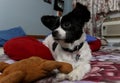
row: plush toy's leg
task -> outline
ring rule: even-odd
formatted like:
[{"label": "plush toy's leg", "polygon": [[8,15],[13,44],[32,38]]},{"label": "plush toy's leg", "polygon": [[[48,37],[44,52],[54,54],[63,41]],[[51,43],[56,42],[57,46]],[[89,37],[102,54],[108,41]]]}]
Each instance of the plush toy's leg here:
[{"label": "plush toy's leg", "polygon": [[59,63],[55,61],[51,61],[47,60],[49,61],[44,62],[43,66],[45,66],[45,69],[43,67],[44,70],[49,71],[51,71],[55,69],[57,69],[62,65],[57,64]]},{"label": "plush toy's leg", "polygon": [[[43,70],[51,71],[55,69],[57,69],[61,72],[67,74],[73,70],[72,65],[64,62],[51,61],[47,60],[49,61],[44,62],[45,69]],[[68,70],[68,68],[69,68],[69,69]]]},{"label": "plush toy's leg", "polygon": [[14,72],[5,76],[1,79],[0,78],[0,83],[22,83],[22,81],[25,75],[22,71],[18,71]]},{"label": "plush toy's leg", "polygon": [[2,72],[5,68],[9,66],[9,64],[4,62],[0,62],[0,72]]},{"label": "plush toy's leg", "polygon": [[59,71],[66,74],[70,73],[73,69],[72,65],[64,62],[58,62],[59,65],[61,65],[59,68],[58,67]]}]

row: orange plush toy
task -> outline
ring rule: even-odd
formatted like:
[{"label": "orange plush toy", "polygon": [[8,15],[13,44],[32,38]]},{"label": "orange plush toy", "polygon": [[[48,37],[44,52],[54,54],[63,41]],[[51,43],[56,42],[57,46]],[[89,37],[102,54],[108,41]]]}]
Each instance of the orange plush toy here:
[{"label": "orange plush toy", "polygon": [[8,64],[3,62],[0,62],[0,70],[2,73],[0,76],[0,83],[30,83],[40,79],[44,77],[48,76],[48,73],[49,75],[52,70],[53,72],[53,69],[58,69],[60,72],[68,74],[66,73],[68,73],[72,71],[72,66],[70,64],[62,62],[58,62],[56,61],[43,59],[39,57],[29,57],[31,58],[21,60],[16,62],[12,64]]}]

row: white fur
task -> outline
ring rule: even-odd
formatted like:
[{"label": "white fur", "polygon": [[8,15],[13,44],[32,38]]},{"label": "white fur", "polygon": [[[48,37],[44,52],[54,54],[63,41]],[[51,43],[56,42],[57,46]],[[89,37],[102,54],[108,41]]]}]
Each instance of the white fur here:
[{"label": "white fur", "polygon": [[[89,72],[91,68],[90,63],[89,63],[92,56],[91,55],[91,51],[87,42],[83,40],[85,40],[85,33],[83,33],[81,38],[80,39],[75,41],[75,42],[71,44],[67,44],[62,41],[59,41],[59,43],[56,48],[54,52],[52,49],[52,44],[55,42],[52,36],[53,35],[49,35],[43,42],[50,50],[51,51],[53,56],[56,61],[68,62],[68,63],[72,64],[73,68],[73,71],[66,75],[67,74],[60,73],[57,75],[57,79],[59,80],[63,80],[67,78],[68,79],[72,81],[76,80],[80,80],[83,79],[84,75]],[[79,51],[71,53],[69,52],[64,51],[61,47],[61,45],[64,47],[69,47],[67,48],[73,49],[74,47],[75,46],[81,44],[79,43],[84,42],[83,46],[82,47]],[[80,56],[77,61],[76,58],[77,54],[81,55]]]},{"label": "white fur", "polygon": [[58,33],[60,38],[61,39],[65,39],[65,35],[66,33],[61,27],[60,25],[57,29],[54,30],[60,32]]}]

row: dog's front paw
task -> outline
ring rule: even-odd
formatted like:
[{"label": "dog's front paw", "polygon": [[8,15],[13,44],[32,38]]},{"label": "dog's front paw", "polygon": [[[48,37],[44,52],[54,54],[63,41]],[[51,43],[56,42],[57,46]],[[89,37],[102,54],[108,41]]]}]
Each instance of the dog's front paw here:
[{"label": "dog's front paw", "polygon": [[56,77],[57,82],[58,81],[62,81],[66,79],[67,75],[67,74],[62,73],[58,73]]},{"label": "dog's front paw", "polygon": [[71,81],[79,80],[83,79],[83,78],[85,74],[83,72],[77,71],[72,71],[72,72],[68,74],[67,79]]}]

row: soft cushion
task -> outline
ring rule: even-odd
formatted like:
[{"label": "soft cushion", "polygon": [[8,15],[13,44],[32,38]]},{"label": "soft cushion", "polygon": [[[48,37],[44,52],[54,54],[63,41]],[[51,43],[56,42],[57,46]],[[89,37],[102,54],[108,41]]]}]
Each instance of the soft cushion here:
[{"label": "soft cushion", "polygon": [[92,52],[97,51],[100,49],[101,45],[101,43],[100,39],[96,39],[95,41],[89,42],[88,43]]},{"label": "soft cushion", "polygon": [[95,37],[87,34],[86,37],[86,41],[89,42],[96,41],[98,39]]},{"label": "soft cushion", "polygon": [[32,56],[38,56],[45,59],[52,60],[53,60],[52,54],[51,53],[47,47],[41,42],[34,38],[26,36],[22,37],[19,37],[8,40],[4,45],[4,50],[6,55],[7,54],[11,59],[18,60],[24,59]]},{"label": "soft cushion", "polygon": [[88,43],[92,52],[97,51],[100,49],[101,45],[101,43],[100,39],[97,38],[88,34],[86,36],[86,40]]},{"label": "soft cushion", "polygon": [[12,38],[23,36],[27,35],[26,34],[23,30],[22,27],[18,26],[18,27],[11,28],[6,30],[0,30],[0,46],[3,46],[5,42]]}]

